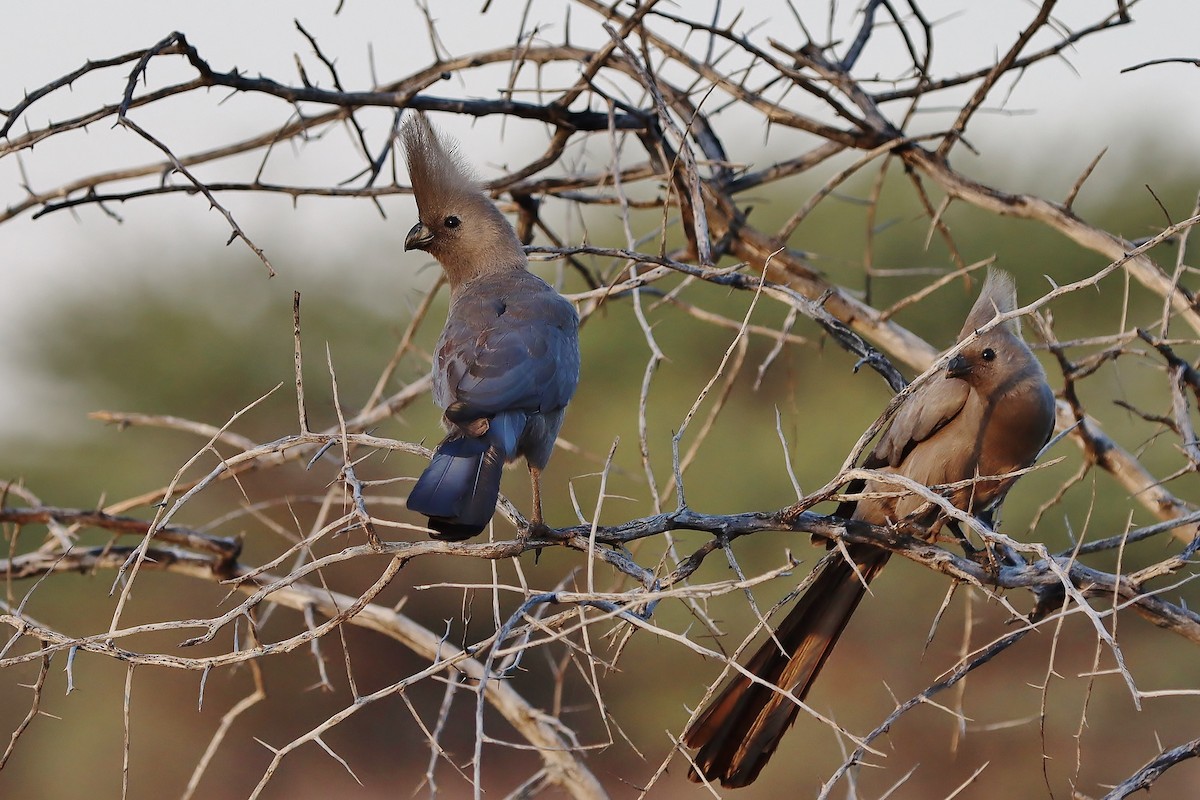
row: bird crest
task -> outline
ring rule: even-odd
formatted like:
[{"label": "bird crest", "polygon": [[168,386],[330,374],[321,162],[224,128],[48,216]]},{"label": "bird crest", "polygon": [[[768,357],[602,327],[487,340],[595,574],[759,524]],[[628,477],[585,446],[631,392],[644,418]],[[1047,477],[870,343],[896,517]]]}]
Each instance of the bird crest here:
[{"label": "bird crest", "polygon": [[436,218],[444,211],[458,206],[467,197],[475,198],[482,194],[482,189],[475,175],[455,145],[440,135],[432,126],[424,114],[418,112],[412,114],[403,127],[401,133],[411,182],[421,219]]},{"label": "bird crest", "polygon": [[[1006,271],[993,267],[988,270],[987,277],[977,299],[965,320],[959,339],[979,329],[998,315],[1011,312],[1017,308],[1017,297],[1015,283],[1011,275]],[[1019,319],[1006,320],[1001,326],[1016,336],[1020,336],[1020,328]]]},{"label": "bird crest", "polygon": [[527,268],[527,259],[512,227],[494,202],[488,197],[458,149],[432,126],[423,114],[414,113],[404,126],[401,132],[419,219],[405,240],[405,249],[421,249],[433,255],[443,267],[453,292],[461,285],[486,273]]}]

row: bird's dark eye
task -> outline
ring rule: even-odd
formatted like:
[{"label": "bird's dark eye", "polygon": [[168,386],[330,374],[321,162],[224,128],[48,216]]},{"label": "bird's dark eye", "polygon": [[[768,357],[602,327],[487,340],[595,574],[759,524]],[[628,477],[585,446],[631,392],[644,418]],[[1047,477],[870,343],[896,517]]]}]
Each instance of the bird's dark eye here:
[{"label": "bird's dark eye", "polygon": [[444,225],[446,228],[455,229],[462,223],[458,216],[451,215],[446,217],[444,220]]},{"label": "bird's dark eye", "polygon": [[987,361],[991,361],[995,359],[996,355],[995,351],[991,348],[985,348],[981,354],[982,358]]}]

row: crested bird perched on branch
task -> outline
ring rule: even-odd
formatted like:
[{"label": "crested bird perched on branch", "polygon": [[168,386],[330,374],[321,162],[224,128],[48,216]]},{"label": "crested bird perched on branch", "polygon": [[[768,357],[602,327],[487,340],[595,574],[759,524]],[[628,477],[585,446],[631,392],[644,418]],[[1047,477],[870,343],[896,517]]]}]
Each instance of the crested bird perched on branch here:
[{"label": "crested bird perched on branch", "polygon": [[[1055,401],[1043,369],[1021,337],[1017,319],[1003,322],[972,341],[947,363],[943,379],[935,376],[907,397],[862,466],[902,476],[930,487],[978,479],[948,495],[951,504],[976,515],[990,513],[1017,479],[1009,473],[1030,466],[1053,432]],[[862,543],[846,547],[853,564],[844,558],[830,558],[780,626],[746,664],[746,669],[770,685],[758,684],[737,673],[683,735],[686,745],[699,748],[689,778],[716,781],[727,787],[742,787],[754,781],[797,716],[799,704],[771,688],[777,687],[803,701],[871,581],[889,560],[890,552]],[[838,515],[881,526],[902,522],[922,527],[931,538],[946,522],[939,509],[914,493],[903,494],[882,478],[850,485],[850,491],[888,492],[892,495],[848,501],[839,506]],[[1007,273],[992,269],[957,339],[961,342],[997,315],[1016,309],[1015,285]]]},{"label": "crested bird perched on branch", "polygon": [[433,371],[433,399],[444,412],[443,423],[448,432],[409,495],[407,508],[427,516],[435,539],[458,541],[480,534],[494,514],[504,464],[524,455],[533,484],[530,529],[543,526],[539,476],[547,463],[579,376],[578,319],[574,306],[528,268],[528,260],[511,225],[484,192],[459,154],[436,132],[422,113],[409,118],[401,133],[419,218],[406,237],[405,250],[422,249],[439,260],[450,286],[450,304],[447,322],[437,343]]}]

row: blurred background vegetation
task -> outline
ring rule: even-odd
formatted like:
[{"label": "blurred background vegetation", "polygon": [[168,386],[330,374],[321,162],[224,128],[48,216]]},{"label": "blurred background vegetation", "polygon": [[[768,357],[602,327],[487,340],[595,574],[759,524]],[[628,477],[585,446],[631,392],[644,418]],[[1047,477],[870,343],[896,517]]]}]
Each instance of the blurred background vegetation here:
[{"label": "blurred background vegetation", "polygon": [[[175,243],[169,280],[148,280],[162,262],[126,265],[102,292],[67,294],[15,344],[22,366],[58,389],[55,415],[72,433],[58,437],[52,427],[8,434],[0,445],[0,475],[21,481],[49,504],[88,507],[162,486],[203,442],[177,431],[78,422],[89,411],[103,409],[173,415],[218,425],[280,383],[284,384],[232,427],[257,442],[296,431],[292,376],[291,293],[301,290],[308,407],[314,429],[335,423],[325,348],[347,410],[364,403],[436,272],[398,249],[407,220],[381,218],[375,248],[347,248],[343,261],[267,280],[247,253],[223,249],[216,264],[191,259],[203,244]],[[1128,692],[1114,675],[1089,682],[1078,675],[1112,666],[1082,617],[1072,620],[1059,639],[1030,640],[973,676],[948,704],[961,704],[972,722],[950,751],[954,719],[932,707],[904,717],[887,741],[890,758],[922,763],[901,796],[942,796],[985,761],[997,760],[992,782],[1006,796],[1039,796],[1064,786],[1076,769],[1075,736],[1087,773],[1120,778],[1142,762],[1155,735],[1170,743],[1193,729],[1193,701],[1155,702],[1152,714],[1130,717]],[[803,320],[793,330],[809,344],[788,346],[754,390],[755,373],[774,342],[754,336],[726,408],[685,479],[690,505],[707,513],[776,508],[793,500],[774,418],[777,409],[797,478],[806,491],[824,484],[890,396],[886,385]],[[865,730],[953,662],[967,638],[975,646],[1004,631],[1006,612],[962,590],[926,652],[921,648],[947,582],[901,563],[878,582],[810,701],[854,730]],[[580,681],[567,681],[574,696],[554,697],[544,664],[533,658],[513,681],[539,706],[561,706],[586,743],[616,739],[591,762],[615,796],[634,796],[718,669],[682,648],[639,632],[602,683],[614,726],[607,731]],[[583,332],[585,376],[562,435],[584,453],[558,452],[548,476],[547,518],[558,526],[573,521],[569,485],[591,513],[600,460],[619,437],[605,522],[651,513],[637,450],[636,411],[648,347],[625,298],[592,316]],[[122,665],[81,653],[73,666],[75,690],[67,696],[61,663],[52,671],[42,711],[0,779],[0,794],[37,784],[47,797],[116,796],[120,785]],[[247,670],[221,670],[209,678],[199,711],[197,675],[142,668],[136,673],[132,706],[132,797],[178,793],[223,712],[250,688]],[[278,746],[337,710],[349,699],[336,646],[327,644],[323,654],[338,690],[321,690],[313,656],[300,651],[264,662],[269,698],[240,721],[198,796],[242,797],[271,755],[251,737]],[[363,789],[322,753],[286,762],[268,796],[314,796],[313,785],[366,797],[391,796],[425,766],[428,751],[402,702],[394,698],[337,728],[330,739],[365,784]],[[655,375],[648,408],[651,456],[660,484],[669,476],[671,432],[717,366],[734,334],[647,298],[648,317],[667,359]],[[957,207],[950,220],[966,259],[994,257],[1017,276],[1023,301],[1046,289],[1043,273],[1062,283],[1091,273],[1101,263],[1039,226]],[[420,559],[382,596],[433,629],[466,638],[459,607],[467,602],[476,634],[491,622],[488,593],[412,587],[491,580],[491,564],[462,559]],[[185,508],[180,523],[202,525],[239,505],[284,497],[293,503],[263,512],[285,531],[300,535],[335,467],[294,464],[211,489]],[[1156,444],[1145,423],[1112,404],[1118,398],[1159,413],[1161,372],[1122,365],[1086,385],[1086,408],[1157,474],[1170,473],[1179,454]],[[794,239],[836,283],[860,274],[864,213],[854,199],[865,187],[850,185],[802,226]],[[1036,533],[1052,547],[1068,547],[1070,534],[1098,537],[1124,529],[1132,504],[1100,473],[1073,487]],[[111,575],[58,576],[32,596],[26,611],[35,619],[66,619],[66,632],[99,631],[112,614]],[[1191,685],[1197,677],[1192,646],[1123,615],[1121,639],[1142,689]],[[925,248],[926,221],[903,191],[887,191],[876,260],[880,268],[944,268],[949,260],[937,240]],[[129,623],[212,614],[225,589],[149,572],[139,577]],[[790,590],[820,553],[796,535],[766,534],[738,541],[735,551],[748,574],[781,565],[789,550],[804,562],[799,570],[755,590],[764,610]],[[1165,224],[1148,192],[1092,189],[1079,204],[1084,218],[1132,238]],[[385,638],[346,630],[359,691],[370,691],[420,667],[419,659]],[[951,343],[975,293],[956,282],[899,314],[898,320],[940,347]],[[1100,293],[1072,295],[1052,307],[1060,338],[1095,334],[1120,318],[1123,292],[1116,277]],[[1080,463],[1072,445],[1058,445],[1065,462],[1019,484],[1004,514],[1009,530],[1022,531],[1050,483],[1062,483]],[[1172,215],[1185,217],[1196,185],[1180,174],[1150,175],[1142,165],[1126,165],[1105,179],[1112,188],[1149,183]],[[840,759],[840,744],[823,728],[803,717],[780,757],[812,763],[817,776]],[[378,435],[416,441],[437,436],[437,411],[425,399],[379,427]],[[809,177],[763,194],[755,222],[771,230],[819,184]],[[248,564],[274,553],[281,541],[259,520],[243,515],[219,525],[218,532],[245,536]],[[708,604],[729,635],[719,646],[731,652],[754,621],[743,596],[731,593]],[[701,284],[686,288],[680,299],[737,320],[751,298]],[[12,673],[0,686],[0,723],[12,730],[27,709],[28,691]],[[575,553],[549,552],[525,574],[545,588],[581,563]],[[421,465],[413,456],[369,458],[364,477],[416,475]],[[786,789],[815,790],[781,770],[770,770],[744,797],[771,797]],[[876,280],[874,303],[883,308],[922,284],[918,277]],[[473,702],[459,702],[447,745],[469,754]],[[1149,321],[1160,313],[1159,301],[1133,286],[1128,316]],[[657,624],[679,631],[691,622],[683,604],[665,602],[656,613]],[[346,566],[334,585],[366,588],[379,563]],[[418,335],[418,347],[428,353],[446,311],[442,297]],[[1163,797],[1192,783],[1196,769],[1185,764],[1162,780]],[[406,358],[388,390],[425,374],[427,361]],[[524,470],[512,470],[504,487],[520,508],[526,503]],[[785,310],[764,300],[752,321],[777,328]],[[412,691],[411,702],[431,720],[441,698]],[[1126,560],[1161,558],[1161,541],[1126,551]],[[617,238],[615,219],[589,227],[595,242]],[[710,559],[697,578],[725,578],[723,559]],[[506,750],[513,785],[530,765]],[[443,790],[457,797],[466,784],[442,769]],[[858,779],[866,797],[882,792],[868,769]],[[269,625],[296,626],[299,615],[281,609]],[[1063,185],[1026,185],[1022,188],[1055,197]],[[8,597],[18,600],[31,587],[14,583]],[[1038,735],[1038,710],[1046,703],[1046,731]],[[1062,385],[1055,363],[1045,361],[1053,384]],[[513,580],[510,566],[499,563],[500,582]],[[702,535],[679,533],[680,540],[697,545]],[[15,550],[37,544],[27,531]],[[583,288],[568,271],[565,290]],[[109,274],[102,253],[93,269]],[[1151,521],[1135,508],[1134,525]]]}]

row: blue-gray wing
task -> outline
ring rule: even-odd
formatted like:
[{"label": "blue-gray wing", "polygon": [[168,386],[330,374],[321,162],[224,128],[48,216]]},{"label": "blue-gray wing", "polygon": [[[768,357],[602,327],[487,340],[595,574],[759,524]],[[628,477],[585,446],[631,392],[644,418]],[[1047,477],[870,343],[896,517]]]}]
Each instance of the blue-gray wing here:
[{"label": "blue-gray wing", "polygon": [[534,413],[548,413],[565,407],[575,391],[579,375],[578,318],[572,305],[543,281],[527,271],[508,273],[495,280],[488,275],[470,283],[452,303],[451,314],[438,346],[435,381],[439,402],[450,411],[447,416],[468,419],[519,410]]}]

